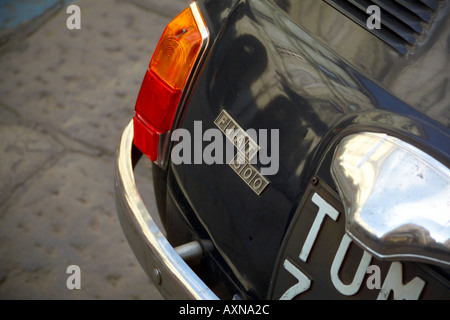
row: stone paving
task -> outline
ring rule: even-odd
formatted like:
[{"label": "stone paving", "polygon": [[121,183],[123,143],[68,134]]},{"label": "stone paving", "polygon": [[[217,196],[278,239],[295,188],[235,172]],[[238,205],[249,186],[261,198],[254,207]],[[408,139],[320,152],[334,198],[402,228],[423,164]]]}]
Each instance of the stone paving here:
[{"label": "stone paving", "polygon": [[[75,2],[81,9],[81,30],[69,30],[66,26],[66,4],[47,17],[31,31],[25,27],[16,28],[6,43],[0,47],[0,299],[162,299],[138,263],[126,241],[117,217],[114,201],[113,181],[115,153],[122,130],[131,117],[142,79],[154,48],[166,24],[189,3],[184,0],[161,1],[157,0],[82,0]],[[68,265],[79,265],[81,272],[81,290],[69,290],[65,283],[69,276],[66,272]],[[139,172],[148,183],[152,173],[145,167]]]}]

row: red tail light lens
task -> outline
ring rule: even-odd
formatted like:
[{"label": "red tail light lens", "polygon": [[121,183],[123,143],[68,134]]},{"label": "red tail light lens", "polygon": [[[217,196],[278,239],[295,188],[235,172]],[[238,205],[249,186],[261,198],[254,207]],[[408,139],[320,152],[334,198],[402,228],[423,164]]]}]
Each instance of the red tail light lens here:
[{"label": "red tail light lens", "polygon": [[180,102],[181,96],[194,65],[200,54],[204,37],[200,29],[199,22],[204,29],[204,24],[197,7],[194,3],[177,16],[166,28],[156,48],[146,73],[136,102],[134,122],[134,144],[153,161],[157,160],[159,139],[160,135],[167,132],[171,129],[175,114]]},{"label": "red tail light lens", "polygon": [[151,71],[147,71],[144,78],[137,101],[135,109],[135,113],[149,123],[160,133],[166,132],[170,129],[175,111],[178,105],[181,94],[181,89],[173,89],[163,81],[155,74]]}]

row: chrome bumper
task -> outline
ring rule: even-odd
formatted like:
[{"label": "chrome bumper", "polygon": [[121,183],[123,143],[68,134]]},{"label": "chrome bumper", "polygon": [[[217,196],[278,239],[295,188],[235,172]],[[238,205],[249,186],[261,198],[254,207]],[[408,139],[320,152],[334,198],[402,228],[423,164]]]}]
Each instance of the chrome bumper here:
[{"label": "chrome bumper", "polygon": [[123,132],[117,154],[115,184],[116,207],[121,225],[127,239],[138,260],[146,272],[153,281],[163,296],[168,299],[181,299],[214,300],[219,299],[191,269],[172,246],[171,246],[158,227],[143,202],[136,186],[133,169],[133,164],[139,159],[132,159],[133,135],[133,123],[131,120]]}]

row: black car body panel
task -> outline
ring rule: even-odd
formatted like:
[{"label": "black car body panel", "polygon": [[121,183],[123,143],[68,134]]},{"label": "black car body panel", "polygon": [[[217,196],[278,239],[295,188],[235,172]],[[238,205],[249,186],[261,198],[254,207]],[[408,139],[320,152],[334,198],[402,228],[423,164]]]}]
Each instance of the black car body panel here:
[{"label": "black car body panel", "polygon": [[[208,253],[209,265],[205,273],[225,284],[226,291],[239,294],[243,298],[279,298],[281,293],[276,284],[281,260],[289,243],[290,232],[311,189],[311,180],[319,181],[338,197],[330,171],[333,153],[342,137],[358,132],[382,132],[401,139],[428,153],[448,167],[450,158],[450,89],[449,74],[450,33],[449,2],[441,2],[425,34],[416,46],[403,55],[324,1],[311,0],[243,1],[205,1],[199,3],[212,36],[213,42],[202,70],[188,103],[181,127],[188,130],[195,139],[195,121],[201,121],[203,131],[216,127],[214,121],[222,110],[226,110],[244,129],[279,129],[279,169],[277,173],[266,177],[271,183],[260,196],[256,195],[228,165],[208,165],[204,163],[169,165],[167,179],[167,193],[158,190],[166,214],[165,221],[169,241],[175,246],[194,239],[211,242],[213,249]],[[417,267],[412,261],[407,268],[419,269],[445,284],[436,293],[443,298],[450,298],[446,270]],[[342,217],[330,236],[328,242],[340,239],[344,233]],[[336,298],[333,294],[324,293],[311,298],[325,297]],[[324,250],[323,259],[316,262],[329,261],[329,254]],[[209,143],[203,142],[201,150]]]}]

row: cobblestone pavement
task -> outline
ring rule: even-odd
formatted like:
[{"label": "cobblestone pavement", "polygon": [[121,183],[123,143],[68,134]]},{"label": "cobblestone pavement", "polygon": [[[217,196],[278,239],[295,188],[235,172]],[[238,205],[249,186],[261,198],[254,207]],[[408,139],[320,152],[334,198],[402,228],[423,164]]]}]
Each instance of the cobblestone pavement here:
[{"label": "cobblestone pavement", "polygon": [[[81,30],[67,30],[66,4],[47,17],[33,31],[24,27],[16,29],[12,36],[0,49],[0,299],[162,299],[136,260],[125,239],[116,214],[113,189],[114,157],[122,129],[131,117],[141,82],[154,48],[166,24],[188,4],[185,0],[160,1],[156,0],[83,0],[75,2],[81,8]],[[81,268],[81,290],[69,290],[66,285],[68,266],[75,264]],[[144,167],[140,172],[150,180],[151,172]]]}]

